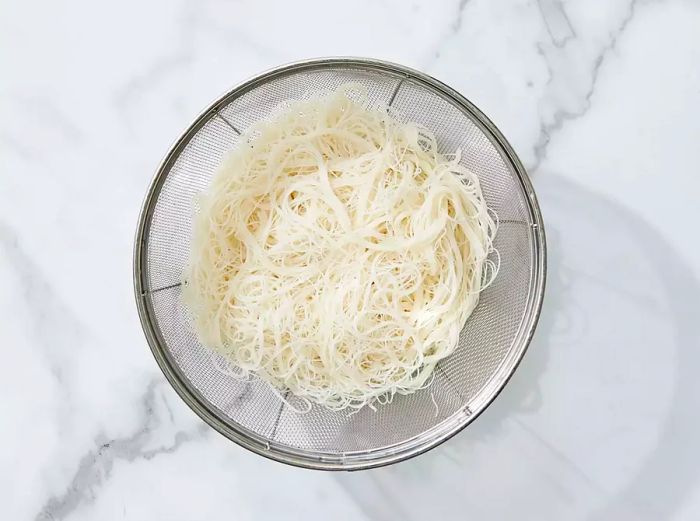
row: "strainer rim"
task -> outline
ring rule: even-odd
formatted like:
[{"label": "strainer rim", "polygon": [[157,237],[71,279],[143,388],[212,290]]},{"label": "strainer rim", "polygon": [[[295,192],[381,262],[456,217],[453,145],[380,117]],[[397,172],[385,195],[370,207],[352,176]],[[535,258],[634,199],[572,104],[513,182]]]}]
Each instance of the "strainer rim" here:
[{"label": "strainer rim", "polygon": [[[141,324],[152,354],[165,377],[180,397],[205,423],[230,440],[253,452],[273,460],[303,468],[325,470],[360,470],[388,465],[414,457],[439,445],[458,433],[478,417],[500,393],[515,372],[530,344],[540,315],[546,282],[547,247],[541,211],[529,176],[512,147],[491,120],[463,95],[431,76],[408,67],[379,59],[355,57],[326,57],[303,60],[281,65],[260,73],[236,85],[220,96],[198,115],[172,145],[160,163],[151,181],[140,210],[134,244],[133,278],[137,310]],[[153,307],[148,291],[148,275],[145,269],[147,254],[147,239],[154,209],[163,184],[179,155],[195,134],[213,117],[217,110],[256,86],[277,76],[300,71],[344,66],[387,73],[425,84],[437,91],[472,119],[490,139],[495,140],[499,152],[515,173],[526,200],[534,238],[530,243],[534,264],[529,283],[530,290],[522,323],[507,355],[486,384],[470,403],[480,400],[476,408],[465,404],[449,418],[414,437],[389,447],[381,447],[381,455],[373,455],[371,451],[360,451],[324,456],[322,451],[308,451],[277,443],[230,421],[190,383],[169,354],[166,343],[152,319]],[[438,431],[436,436],[425,439],[425,434]],[[353,457],[346,460],[346,454]]]}]

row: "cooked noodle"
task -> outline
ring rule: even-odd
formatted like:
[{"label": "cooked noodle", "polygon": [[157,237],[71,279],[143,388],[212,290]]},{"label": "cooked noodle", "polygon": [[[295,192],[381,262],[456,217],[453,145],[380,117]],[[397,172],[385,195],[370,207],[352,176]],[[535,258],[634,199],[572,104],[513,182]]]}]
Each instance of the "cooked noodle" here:
[{"label": "cooked noodle", "polygon": [[280,391],[335,409],[389,402],[396,393],[407,394],[428,385],[436,363],[453,352],[463,325],[477,304],[480,291],[494,278],[498,266],[488,258],[497,226],[486,205],[476,176],[460,164],[459,152],[448,158],[438,153],[434,134],[415,124],[401,122],[381,108],[369,108],[363,88],[347,84],[329,95],[293,103],[268,121],[253,126],[221,166],[208,191],[201,198],[194,231],[191,261],[185,277],[184,297],[200,340],[241,371],[254,373]]}]

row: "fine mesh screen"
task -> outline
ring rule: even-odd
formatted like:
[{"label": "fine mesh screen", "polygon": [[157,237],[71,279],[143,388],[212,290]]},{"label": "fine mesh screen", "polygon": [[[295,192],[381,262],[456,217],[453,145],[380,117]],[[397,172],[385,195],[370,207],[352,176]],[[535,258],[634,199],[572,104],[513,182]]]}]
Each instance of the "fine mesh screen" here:
[{"label": "fine mesh screen", "polygon": [[[142,218],[143,236],[137,248],[141,270],[143,308],[155,339],[154,352],[161,353],[181,383],[180,393],[190,394],[219,421],[218,429],[255,450],[268,451],[273,458],[286,453],[288,462],[315,466],[314,462],[327,461],[342,469],[356,458],[368,465],[401,451],[403,446],[428,447],[469,420],[474,411],[483,407],[496,392],[487,385],[495,379],[504,380],[512,370],[527,341],[525,327],[533,325],[533,288],[542,289],[535,279],[541,238],[533,221],[532,204],[515,169],[493,135],[467,110],[425,80],[402,69],[393,70],[360,63],[326,63],[283,70],[234,92],[208,111],[176,148],[163,168],[163,177],[156,181]],[[216,370],[211,355],[198,341],[191,329],[180,298],[182,273],[188,258],[196,195],[207,186],[224,155],[237,144],[241,130],[266,117],[286,101],[329,90],[349,81],[365,84],[371,102],[389,104],[404,117],[432,129],[443,152],[462,151],[462,163],[478,175],[489,206],[495,210],[501,221],[495,244],[501,256],[500,272],[492,285],[482,293],[480,303],[462,331],[456,352],[438,365],[431,387],[408,396],[397,396],[392,403],[373,410],[366,407],[355,414],[329,411],[315,404],[309,413],[299,414],[283,403],[267,385],[257,380],[241,382]]]}]

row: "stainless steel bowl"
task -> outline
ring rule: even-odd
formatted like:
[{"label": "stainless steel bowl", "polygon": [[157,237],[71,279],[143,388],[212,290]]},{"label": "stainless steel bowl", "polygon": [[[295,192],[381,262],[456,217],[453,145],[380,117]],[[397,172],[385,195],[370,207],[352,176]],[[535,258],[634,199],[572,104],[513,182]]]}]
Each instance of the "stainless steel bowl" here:
[{"label": "stainless steel bowl", "polygon": [[[134,283],[139,316],[151,350],[166,377],[184,401],[209,425],[240,445],[269,458],[307,468],[356,470],[394,463],[426,451],[460,431],[491,403],[515,370],[530,341],[539,316],[545,283],[546,248],[542,219],[533,188],[524,169],[510,145],[485,115],[459,93],[433,78],[403,66],[375,60],[355,58],[325,58],[290,64],[265,72],[232,89],[206,109],[179,138],[160,165],[145,198],[138,225],[134,254]],[[366,407],[352,416],[315,406],[306,414],[296,413],[277,397],[269,387],[256,379],[244,383],[217,370],[207,349],[202,346],[190,328],[180,299],[182,274],[189,255],[194,197],[205,189],[225,154],[237,144],[241,132],[254,122],[266,118],[280,103],[319,91],[329,90],[349,81],[365,84],[371,102],[390,104],[408,119],[422,124],[436,134],[440,148],[445,151],[463,150],[462,163],[479,176],[486,200],[501,218],[495,245],[501,256],[501,269],[494,283],[483,292],[478,306],[463,329],[456,352],[438,365],[431,387],[408,396],[397,396],[391,404],[379,406],[376,412]]]}]

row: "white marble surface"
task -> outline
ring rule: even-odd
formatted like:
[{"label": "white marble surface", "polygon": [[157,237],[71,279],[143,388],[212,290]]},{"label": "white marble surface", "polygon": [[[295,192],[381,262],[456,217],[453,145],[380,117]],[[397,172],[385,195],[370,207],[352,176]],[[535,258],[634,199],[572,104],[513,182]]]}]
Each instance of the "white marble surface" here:
[{"label": "white marble surface", "polygon": [[[0,518],[10,520],[401,519],[700,520],[700,243],[697,232],[700,161],[700,3],[693,0],[475,0],[347,2],[177,1],[66,2],[0,0],[0,348],[3,364],[0,392]],[[279,63],[320,55],[363,55],[392,60],[422,69],[462,91],[498,124],[529,168],[542,205],[549,239],[549,281],[541,322],[523,364],[497,401],[464,432],[426,455],[392,467],[358,473],[322,473],[291,468],[248,453],[205,427],[166,384],[146,346],[133,303],[131,272],[132,240],[139,206],[154,169],[171,141],[212,98],[246,77]]]}]

